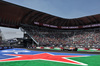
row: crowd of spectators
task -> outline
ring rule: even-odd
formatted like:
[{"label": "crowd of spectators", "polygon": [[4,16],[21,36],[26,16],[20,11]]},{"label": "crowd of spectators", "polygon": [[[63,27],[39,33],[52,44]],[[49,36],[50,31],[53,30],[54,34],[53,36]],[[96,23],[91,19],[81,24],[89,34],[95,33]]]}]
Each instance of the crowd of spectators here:
[{"label": "crowd of spectators", "polygon": [[32,39],[36,39],[34,40],[40,44],[40,45],[45,46],[65,46],[70,47],[68,46],[81,47],[91,47],[89,48],[93,47],[91,48],[95,47],[99,48],[100,46],[100,28],[85,29],[75,30],[65,30],[53,29],[45,27],[34,26],[32,27],[28,27],[24,28],[26,27],[23,28],[34,38]]}]

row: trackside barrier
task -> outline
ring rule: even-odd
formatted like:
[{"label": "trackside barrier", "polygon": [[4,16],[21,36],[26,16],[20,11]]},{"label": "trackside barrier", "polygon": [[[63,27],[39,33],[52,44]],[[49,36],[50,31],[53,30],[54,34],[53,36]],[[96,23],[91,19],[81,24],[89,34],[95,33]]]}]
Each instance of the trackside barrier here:
[{"label": "trackside barrier", "polygon": [[84,48],[78,48],[78,50],[84,50]]},{"label": "trackside barrier", "polygon": [[92,51],[97,51],[99,49],[88,49]]},{"label": "trackside barrier", "polygon": [[99,48],[98,50],[100,50]]},{"label": "trackside barrier", "polygon": [[85,50],[89,50],[89,48],[84,48]]},{"label": "trackside barrier", "polygon": [[36,49],[44,49],[44,47],[36,47]]},{"label": "trackside barrier", "polygon": [[54,50],[63,50],[63,47],[54,47]]},{"label": "trackside barrier", "polygon": [[2,48],[3,47],[0,47],[0,51]]},{"label": "trackside barrier", "polygon": [[54,49],[54,47],[44,47],[44,49]]},{"label": "trackside barrier", "polygon": [[84,48],[78,48],[77,52],[78,51],[90,51],[88,49]]},{"label": "trackside barrier", "polygon": [[36,49],[46,49],[57,50],[63,50],[63,47],[36,47]]},{"label": "trackside barrier", "polygon": [[33,47],[26,47],[29,48],[35,48]]},{"label": "trackside barrier", "polygon": [[[36,47],[36,49],[44,49],[57,50],[64,50],[64,48],[62,47]],[[78,48],[77,52],[78,51],[96,51],[94,52],[98,51],[97,52],[99,51],[100,53],[100,49],[97,49],[93,48],[95,49],[83,48]],[[71,49],[70,48],[70,50],[71,50]]]},{"label": "trackside barrier", "polygon": [[0,50],[11,49],[14,47],[6,46],[2,47],[4,46],[0,46]]},{"label": "trackside barrier", "polygon": [[92,48],[94,49],[89,48],[91,49],[87,48],[78,48],[78,51],[100,51],[100,49]]}]

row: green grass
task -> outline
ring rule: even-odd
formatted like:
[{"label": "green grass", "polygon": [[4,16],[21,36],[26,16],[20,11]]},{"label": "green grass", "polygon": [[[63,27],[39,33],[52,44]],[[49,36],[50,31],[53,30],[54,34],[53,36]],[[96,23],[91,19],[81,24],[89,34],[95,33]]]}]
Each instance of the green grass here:
[{"label": "green grass", "polygon": [[79,61],[83,63],[88,64],[88,66],[100,66],[100,55],[96,55],[98,56],[92,56],[86,57],[82,57],[78,58],[80,57],[76,58],[71,58],[71,59]]},{"label": "green grass", "polygon": [[[82,65],[77,65],[65,63],[53,62],[53,61],[39,60],[33,60],[29,61],[20,61],[6,62],[0,62],[0,66],[80,66]],[[78,61],[84,63],[89,65],[87,66],[100,66],[100,55],[98,55],[96,56],[82,57],[78,57],[70,58],[70,59]]]}]

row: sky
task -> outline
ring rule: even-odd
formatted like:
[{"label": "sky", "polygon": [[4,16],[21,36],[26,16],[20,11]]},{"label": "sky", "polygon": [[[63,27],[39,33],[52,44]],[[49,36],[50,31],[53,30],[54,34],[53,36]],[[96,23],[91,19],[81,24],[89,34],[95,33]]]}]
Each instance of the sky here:
[{"label": "sky", "polygon": [[[58,16],[64,18],[69,18],[69,19],[82,17],[91,15],[100,14],[100,0],[5,0],[3,1],[7,1],[18,5],[33,9],[47,13],[53,15]],[[20,29],[3,28],[2,26],[2,28],[0,27],[2,31],[2,32],[7,39],[13,38],[16,37],[23,37],[23,34],[20,30]],[[11,35],[7,33],[10,33],[11,31]],[[12,33],[15,32],[15,34]]]}]

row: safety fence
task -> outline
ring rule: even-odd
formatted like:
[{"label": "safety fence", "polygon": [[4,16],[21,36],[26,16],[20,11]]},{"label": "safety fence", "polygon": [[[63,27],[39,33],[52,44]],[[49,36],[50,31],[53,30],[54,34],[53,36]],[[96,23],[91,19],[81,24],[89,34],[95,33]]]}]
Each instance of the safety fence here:
[{"label": "safety fence", "polygon": [[11,49],[14,47],[8,46],[0,46],[0,50]]},{"label": "safety fence", "polygon": [[[100,48],[77,48],[77,51],[87,51],[96,52],[100,52]],[[43,49],[56,50],[63,50],[67,48],[64,47],[34,47],[37,49]],[[68,48],[69,50],[73,49],[72,50],[75,48]],[[31,48],[33,48],[32,46]]]}]

